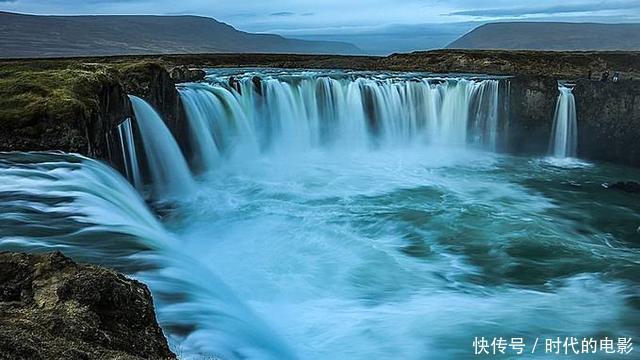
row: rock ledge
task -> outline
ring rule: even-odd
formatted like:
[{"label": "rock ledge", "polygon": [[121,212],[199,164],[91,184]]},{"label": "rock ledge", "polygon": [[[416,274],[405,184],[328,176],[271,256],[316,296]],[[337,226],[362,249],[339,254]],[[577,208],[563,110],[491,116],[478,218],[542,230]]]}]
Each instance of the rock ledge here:
[{"label": "rock ledge", "polygon": [[16,253],[0,253],[0,359],[157,359],[177,359],[171,351],[161,329],[157,324],[151,295],[146,286],[108,269],[90,265],[78,264],[58,252],[53,254],[35,255]]}]

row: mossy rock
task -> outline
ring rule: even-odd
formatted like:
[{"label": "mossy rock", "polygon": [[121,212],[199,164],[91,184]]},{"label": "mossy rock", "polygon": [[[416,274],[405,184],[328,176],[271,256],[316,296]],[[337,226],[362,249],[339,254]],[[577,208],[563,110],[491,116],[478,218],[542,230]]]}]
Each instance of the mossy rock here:
[{"label": "mossy rock", "polygon": [[35,121],[46,119],[65,122],[72,121],[85,117],[93,111],[97,111],[98,103],[96,96],[96,89],[106,82],[118,81],[112,78],[116,73],[103,69],[90,71],[88,70],[67,68],[39,71],[20,69],[13,71],[3,71],[0,80],[0,125],[5,128],[18,128],[30,125]]}]

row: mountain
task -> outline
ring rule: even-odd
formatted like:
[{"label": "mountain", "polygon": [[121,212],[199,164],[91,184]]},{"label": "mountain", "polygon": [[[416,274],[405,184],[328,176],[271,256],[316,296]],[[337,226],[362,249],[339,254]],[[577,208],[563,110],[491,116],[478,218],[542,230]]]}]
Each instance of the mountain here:
[{"label": "mountain", "polygon": [[480,26],[448,45],[447,48],[458,49],[507,49],[532,50],[640,50],[640,24],[616,24],[582,23],[536,22],[505,22],[503,23],[491,23]]},{"label": "mountain", "polygon": [[222,52],[251,53],[358,54],[363,51],[349,43],[326,41],[311,41],[285,38],[278,35],[266,34],[255,34],[239,31],[231,26],[211,18],[192,16],[139,16],[135,15],[99,16],[42,16],[0,12],[0,58],[51,57],[126,55],[183,53],[218,53]]}]

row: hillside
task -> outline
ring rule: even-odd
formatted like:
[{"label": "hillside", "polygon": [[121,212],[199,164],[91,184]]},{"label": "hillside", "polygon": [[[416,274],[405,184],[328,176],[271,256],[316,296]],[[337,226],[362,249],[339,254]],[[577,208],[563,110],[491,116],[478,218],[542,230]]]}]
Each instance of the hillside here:
[{"label": "hillside", "polygon": [[309,41],[285,38],[278,35],[245,33],[211,18],[192,16],[39,16],[0,12],[0,58],[94,56],[184,53],[215,53],[228,52],[253,53],[358,54],[362,51],[350,43],[320,41]]},{"label": "hillside", "polygon": [[634,50],[640,50],[640,24],[613,24],[579,23],[524,22],[523,22],[507,22],[503,23],[493,23],[482,25],[451,43],[447,48],[454,49],[494,49],[517,50]]}]

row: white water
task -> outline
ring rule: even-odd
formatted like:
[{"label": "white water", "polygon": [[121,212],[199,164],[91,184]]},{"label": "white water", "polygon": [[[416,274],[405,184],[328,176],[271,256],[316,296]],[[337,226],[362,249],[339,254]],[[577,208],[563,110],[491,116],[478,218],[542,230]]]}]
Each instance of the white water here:
[{"label": "white water", "polygon": [[[265,76],[260,96],[245,77],[241,78],[241,94],[227,87],[225,76],[212,77],[212,84],[185,85],[179,90],[189,112],[194,154],[189,158],[209,172],[196,178],[194,196],[172,201],[171,209],[164,209],[161,225],[136,192],[117,173],[96,162],[78,156],[55,154],[0,154],[0,250],[40,250],[59,249],[82,260],[110,265],[137,276],[152,288],[159,320],[177,352],[185,358],[260,359],[447,359],[471,357],[473,336],[596,336],[601,333],[636,337],[638,313],[628,301],[637,285],[638,252],[615,227],[598,228],[621,219],[631,224],[640,220],[629,204],[607,203],[612,196],[599,193],[597,167],[564,168],[475,150],[496,146],[497,138],[498,81],[453,79],[444,82],[426,79],[415,81],[385,77]],[[145,135],[165,137],[177,147],[168,131],[150,131]],[[159,127],[160,117],[146,116],[143,120]],[[174,159],[155,154],[156,161],[173,163]],[[156,145],[152,149],[161,155],[165,147]],[[186,167],[182,158],[176,168]]]},{"label": "white water", "polygon": [[130,118],[118,125],[118,129],[122,153],[124,161],[125,172],[130,182],[134,185],[136,189],[141,190],[143,185],[141,172],[136,149],[131,119]]},{"label": "white water", "polygon": [[435,144],[447,146],[463,146],[469,143],[492,150],[496,149],[499,99],[499,80],[487,80],[412,78],[378,78],[362,75],[340,76],[327,76],[321,73],[303,73],[290,76],[262,76],[260,89],[256,89],[251,74],[239,77],[240,92],[227,86],[228,76],[210,77],[210,84],[182,84],[180,94],[186,109],[194,151],[193,160],[203,170],[214,170],[219,164],[220,153],[228,156],[255,157],[260,151],[269,150],[282,153],[291,153],[320,148],[366,151],[378,147],[394,147],[412,144]]},{"label": "white water", "polygon": [[[113,170],[91,159],[57,153],[0,154],[0,250],[37,251],[59,250],[81,261],[105,264],[135,275],[152,289],[159,321],[177,353],[184,359],[285,359],[460,358],[471,357],[473,336],[556,336],[567,332],[582,337],[603,332],[633,336],[636,323],[623,321],[638,316],[624,298],[635,285],[601,275],[610,269],[632,273],[637,266],[637,250],[604,245],[601,234],[577,235],[569,218],[549,218],[557,203],[517,183],[522,174],[542,179],[564,173],[543,168],[537,163],[469,151],[415,147],[404,149],[364,152],[316,151],[290,156],[266,156],[252,164],[222,164],[218,171],[198,181],[199,197],[180,203],[167,223],[175,234],[161,225],[132,187]],[[606,212],[617,218],[633,214],[614,203]],[[583,211],[593,208],[593,196],[585,194]],[[561,178],[543,185],[542,190],[561,183]],[[576,196],[568,206],[575,214]],[[561,207],[556,214],[568,213]]]},{"label": "white water", "polygon": [[560,93],[558,97],[554,118],[553,127],[550,143],[550,153],[555,157],[560,158],[575,157],[577,152],[577,120],[575,103],[575,99],[571,88],[560,84],[559,89]]},{"label": "white water", "polygon": [[140,132],[149,170],[152,178],[152,184],[155,196],[159,198],[173,198],[180,197],[193,192],[195,186],[187,163],[177,143],[157,112],[146,102],[142,99],[134,96],[130,96],[137,122]]},{"label": "white water", "polygon": [[175,350],[188,349],[188,354],[194,356],[200,351],[227,359],[246,358],[284,360],[294,357],[278,336],[239,299],[234,294],[224,282],[184,251],[184,242],[168,232],[150,211],[139,194],[115,171],[96,161],[76,155],[54,153],[20,154],[0,154],[0,176],[2,183],[0,190],[0,250],[31,251],[61,251],[77,260],[106,265],[134,274],[151,288],[160,324],[169,334]]}]

